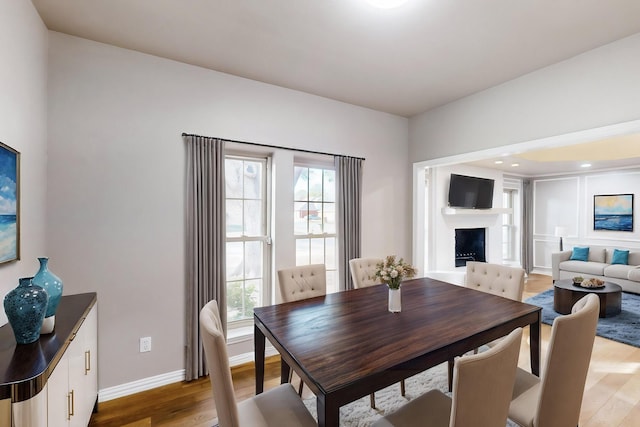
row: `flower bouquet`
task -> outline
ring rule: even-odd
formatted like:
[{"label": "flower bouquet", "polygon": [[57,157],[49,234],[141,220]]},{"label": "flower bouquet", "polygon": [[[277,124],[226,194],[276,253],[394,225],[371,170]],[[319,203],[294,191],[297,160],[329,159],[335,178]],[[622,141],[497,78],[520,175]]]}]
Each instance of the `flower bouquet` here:
[{"label": "flower bouquet", "polygon": [[389,289],[399,289],[401,283],[404,278],[411,278],[415,276],[417,272],[416,268],[406,262],[401,258],[397,260],[395,255],[389,255],[382,262],[377,264],[376,277],[380,278],[382,282],[388,285]]}]

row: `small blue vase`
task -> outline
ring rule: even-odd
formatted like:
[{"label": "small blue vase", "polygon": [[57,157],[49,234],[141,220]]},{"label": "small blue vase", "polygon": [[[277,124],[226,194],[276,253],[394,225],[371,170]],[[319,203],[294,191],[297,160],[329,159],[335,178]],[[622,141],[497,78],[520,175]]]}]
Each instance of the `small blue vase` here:
[{"label": "small blue vase", "polygon": [[7,293],[4,299],[4,308],[9,322],[14,332],[15,337],[17,344],[28,344],[36,341],[39,337],[41,328],[47,307],[49,298],[45,290],[39,286],[33,285],[31,276],[27,278],[19,278],[19,286]]},{"label": "small blue vase", "polygon": [[63,292],[63,284],[59,277],[49,271],[48,266],[49,259],[46,257],[41,257],[37,259],[40,263],[40,268],[33,278],[33,284],[42,287],[47,293],[49,297],[49,300],[44,320],[42,327],[41,334],[47,334],[53,332],[55,324],[55,314]]}]

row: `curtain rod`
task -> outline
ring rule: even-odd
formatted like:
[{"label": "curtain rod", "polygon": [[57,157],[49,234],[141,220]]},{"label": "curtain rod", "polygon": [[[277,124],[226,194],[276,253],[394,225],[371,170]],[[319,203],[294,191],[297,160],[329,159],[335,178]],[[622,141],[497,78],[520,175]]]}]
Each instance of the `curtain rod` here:
[{"label": "curtain rod", "polygon": [[[232,140],[223,138],[218,138],[224,140],[228,142],[236,143],[245,144],[263,147],[281,149],[321,155],[336,156],[336,154],[324,152],[303,149],[264,144],[252,142],[236,140]],[[211,138],[211,137],[193,134],[182,133],[182,136],[189,136],[205,138]],[[367,160],[362,157],[348,156],[339,155],[345,157],[350,157],[361,160]]]}]

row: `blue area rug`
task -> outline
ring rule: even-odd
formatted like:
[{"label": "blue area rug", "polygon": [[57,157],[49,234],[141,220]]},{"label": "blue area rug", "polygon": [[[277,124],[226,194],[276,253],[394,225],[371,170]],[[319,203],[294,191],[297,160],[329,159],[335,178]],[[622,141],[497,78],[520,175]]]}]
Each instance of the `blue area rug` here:
[{"label": "blue area rug", "polygon": [[[636,347],[640,347],[640,295],[628,293],[622,293],[622,310],[620,314],[612,317],[598,319],[597,334],[602,337],[631,345]],[[553,321],[559,314],[553,310],[553,300],[554,290],[550,289],[525,300],[526,303],[542,307],[542,322],[551,325]]]}]

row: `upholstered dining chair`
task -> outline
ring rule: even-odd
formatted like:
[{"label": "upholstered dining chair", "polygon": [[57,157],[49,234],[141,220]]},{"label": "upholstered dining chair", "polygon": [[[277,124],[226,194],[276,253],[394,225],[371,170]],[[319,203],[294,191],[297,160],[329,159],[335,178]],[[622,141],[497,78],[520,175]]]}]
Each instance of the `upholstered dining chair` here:
[{"label": "upholstered dining chair", "polygon": [[510,398],[513,390],[523,328],[517,328],[495,346],[487,351],[477,354],[464,356],[457,359],[455,364],[453,390],[451,398],[438,390],[432,390],[408,403],[395,412],[388,415],[374,423],[373,427],[387,427],[396,426],[411,427],[415,426],[426,427],[501,427],[506,425]]},{"label": "upholstered dining chair", "polygon": [[299,266],[278,270],[278,281],[282,302],[290,302],[320,296],[326,294],[326,268],[324,264],[314,264],[310,265]]},{"label": "upholstered dining chair", "polygon": [[[350,271],[353,283],[355,289],[379,284],[383,283],[376,276],[377,265],[383,262],[385,260],[378,258],[353,258],[349,262]],[[405,380],[401,380],[400,385],[401,391],[401,395],[405,396],[406,392],[405,385]],[[370,393],[370,404],[371,408],[375,408],[375,393]]]},{"label": "upholstered dining chair", "polygon": [[562,427],[578,425],[584,389],[596,333],[600,302],[597,294],[589,294],[574,303],[571,314],[556,317],[553,322],[547,354],[540,378],[518,368],[513,393],[513,397],[509,410],[509,419],[524,427]]},{"label": "upholstered dining chair", "polygon": [[523,269],[519,268],[487,263],[483,262],[468,261],[466,265],[466,273],[465,286],[469,288],[478,290],[514,300],[521,301],[524,288],[524,279],[525,273]]},{"label": "upholstered dining chair", "polygon": [[217,302],[213,300],[205,305],[201,311],[199,318],[202,340],[216,407],[219,427],[254,427],[317,426],[316,422],[290,384],[283,384],[246,400],[236,403],[228,357],[226,343],[221,324]]},{"label": "upholstered dining chair", "polygon": [[[278,270],[278,281],[282,302],[291,302],[323,295],[326,295],[326,266],[323,264],[313,264],[311,265],[297,266]],[[302,396],[303,384],[301,379],[298,390],[298,394]],[[290,369],[289,382],[292,378],[293,373]]]},{"label": "upholstered dining chair", "polygon": [[377,265],[383,262],[383,259],[375,258],[353,258],[349,262],[350,271],[353,283],[355,289],[374,285],[382,283],[379,278],[376,277],[376,273]]}]

